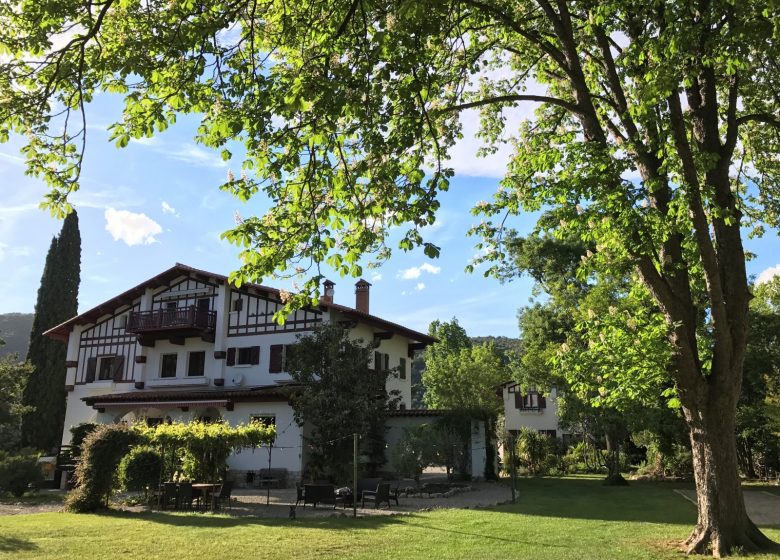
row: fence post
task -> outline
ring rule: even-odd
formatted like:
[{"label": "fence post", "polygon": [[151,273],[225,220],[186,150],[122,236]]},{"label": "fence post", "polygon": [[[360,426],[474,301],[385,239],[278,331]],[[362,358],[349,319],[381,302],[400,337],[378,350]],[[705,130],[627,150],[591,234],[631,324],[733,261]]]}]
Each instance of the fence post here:
[{"label": "fence post", "polygon": [[358,433],[353,433],[353,501],[353,518],[356,518],[356,506],[358,497],[357,494],[357,484],[358,462]]},{"label": "fence post", "polygon": [[510,457],[510,473],[511,487],[512,503],[516,503],[516,466],[515,447],[516,443],[514,434],[509,433]]}]

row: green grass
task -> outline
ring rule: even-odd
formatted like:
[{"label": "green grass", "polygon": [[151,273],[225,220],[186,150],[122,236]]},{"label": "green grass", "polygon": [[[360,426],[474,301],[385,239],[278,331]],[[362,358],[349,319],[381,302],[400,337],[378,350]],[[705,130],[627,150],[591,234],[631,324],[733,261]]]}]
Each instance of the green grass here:
[{"label": "green grass", "polygon": [[[695,519],[694,506],[672,491],[680,484],[633,483],[630,487],[602,487],[599,480],[579,478],[520,480],[520,503],[479,510],[442,510],[406,516],[362,518],[321,518],[296,521],[166,513],[81,515],[57,513],[0,517],[0,557],[47,559],[152,559],[201,560],[213,558],[247,559],[328,559],[332,558],[369,559],[538,559],[650,559],[683,558],[670,544],[686,537]],[[780,541],[780,527],[765,528],[770,537]],[[761,555],[761,559],[780,559],[780,555]]]}]

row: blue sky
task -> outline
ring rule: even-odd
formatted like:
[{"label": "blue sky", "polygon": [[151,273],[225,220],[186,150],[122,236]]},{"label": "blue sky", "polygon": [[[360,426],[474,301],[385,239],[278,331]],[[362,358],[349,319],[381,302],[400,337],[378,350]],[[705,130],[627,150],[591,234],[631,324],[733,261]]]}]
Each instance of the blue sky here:
[{"label": "blue sky", "polygon": [[[224,163],[217,154],[195,144],[192,139],[197,121],[186,118],[156,138],[132,143],[121,151],[107,142],[106,126],[115,120],[120,108],[118,100],[102,94],[88,110],[89,134],[81,190],[70,199],[79,213],[82,242],[82,277],[78,308],[86,310],[179,262],[225,275],[238,266],[237,250],[218,236],[233,225],[235,212],[245,217],[263,211],[267,204],[260,196],[246,204],[217,189],[231,167],[238,174],[238,163]],[[480,143],[472,138],[479,119],[472,113],[464,118],[464,139],[453,152],[453,164],[457,174],[449,192],[441,194],[442,205],[435,225],[428,230],[428,239],[442,247],[441,258],[431,261],[420,252],[406,253],[397,250],[389,262],[376,271],[366,270],[364,277],[372,283],[371,313],[425,332],[432,319],[448,320],[455,315],[470,335],[518,336],[516,310],[530,300],[532,284],[525,278],[503,285],[478,273],[466,274],[463,270],[475,252],[473,240],[464,234],[477,219],[468,212],[477,201],[489,199],[496,188],[506,160],[506,149],[485,160],[473,155]],[[25,176],[18,141],[0,145],[0,286],[0,312],[32,312],[45,256],[52,236],[57,234],[62,223],[36,207],[47,189],[41,181]],[[773,231],[762,239],[746,241],[747,248],[758,256],[748,264],[749,274],[758,275],[774,266],[780,271],[777,236]],[[330,274],[336,283],[335,302],[353,306],[355,279]],[[526,233],[533,227],[535,216],[519,217],[514,225]],[[264,284],[291,290],[290,282],[265,279]]]}]

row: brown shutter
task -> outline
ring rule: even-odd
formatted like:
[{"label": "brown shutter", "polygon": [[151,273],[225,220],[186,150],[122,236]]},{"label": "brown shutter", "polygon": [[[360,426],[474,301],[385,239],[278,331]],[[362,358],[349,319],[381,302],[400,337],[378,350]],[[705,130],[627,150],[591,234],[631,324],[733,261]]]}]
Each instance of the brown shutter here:
[{"label": "brown shutter", "polygon": [[376,371],[380,371],[382,366],[382,354],[379,352],[374,352],[374,370]]},{"label": "brown shutter", "polygon": [[539,409],[546,409],[546,397],[541,395],[538,395],[538,405]]},{"label": "brown shutter", "polygon": [[279,344],[275,344],[270,346],[269,367],[269,373],[280,373],[283,371],[282,366],[284,349],[284,345]]},{"label": "brown shutter", "polygon": [[258,365],[260,362],[260,346],[254,346],[250,348],[250,365]]},{"label": "brown shutter", "polygon": [[231,366],[235,365],[236,352],[236,348],[234,347],[230,347],[227,351],[226,365]]},{"label": "brown shutter", "polygon": [[402,380],[406,379],[406,359],[404,358],[400,358],[399,367],[399,375]]},{"label": "brown shutter", "polygon": [[97,362],[97,357],[92,357],[87,360],[85,382],[90,383],[95,381]]},{"label": "brown shutter", "polygon": [[124,364],[125,358],[122,354],[114,357],[113,365],[112,378],[114,382],[118,382],[122,380],[124,375]]},{"label": "brown shutter", "polygon": [[386,371],[390,369],[389,354],[384,354],[384,370]]}]

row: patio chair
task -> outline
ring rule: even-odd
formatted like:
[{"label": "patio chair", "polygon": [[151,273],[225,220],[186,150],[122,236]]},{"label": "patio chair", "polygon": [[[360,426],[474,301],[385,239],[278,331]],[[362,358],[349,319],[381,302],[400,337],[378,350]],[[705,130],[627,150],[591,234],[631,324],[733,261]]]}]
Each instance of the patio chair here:
[{"label": "patio chair", "polygon": [[178,488],[176,483],[172,482],[167,482],[162,485],[158,500],[158,507],[161,509],[167,509],[171,506],[175,508],[177,504],[178,494]]},{"label": "patio chair", "polygon": [[225,505],[229,508],[231,505],[231,498],[234,482],[228,480],[223,483],[217,499],[218,506],[221,507]]},{"label": "patio chair", "polygon": [[177,509],[185,510],[183,509],[191,510],[193,505],[193,489],[191,483],[181,483],[179,486],[178,492]]},{"label": "patio chair", "polygon": [[374,491],[368,490],[363,491],[362,496],[362,507],[365,507],[366,501],[373,502],[375,508],[378,508],[381,503],[387,503],[388,507],[390,507],[390,483],[379,483]]}]

